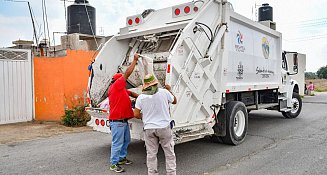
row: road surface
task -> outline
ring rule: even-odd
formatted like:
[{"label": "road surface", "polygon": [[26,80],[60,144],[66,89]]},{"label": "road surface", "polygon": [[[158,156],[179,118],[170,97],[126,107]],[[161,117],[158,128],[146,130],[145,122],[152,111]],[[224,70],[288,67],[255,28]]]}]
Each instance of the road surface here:
[{"label": "road surface", "polygon": [[[279,112],[263,111],[254,111],[250,113],[248,133],[245,142],[238,146],[232,146],[214,143],[207,139],[203,139],[178,145],[175,148],[177,159],[178,175],[215,174],[232,175],[236,174],[249,175],[260,175],[265,174],[278,175],[285,174],[289,175],[310,174],[327,174],[327,94],[321,94],[313,97],[305,97],[302,112],[298,118],[294,119],[285,119]],[[110,135],[92,131],[88,132],[61,135],[32,141],[28,141],[11,144],[0,144],[0,174],[19,174],[30,175],[43,174],[52,175],[63,174],[82,175],[93,174],[102,175],[115,174],[108,169],[108,157],[110,149],[111,140]],[[129,151],[129,159],[133,160],[134,164],[124,166],[126,175],[146,174],[145,158],[146,158],[144,143],[140,141],[134,141],[130,144]],[[164,174],[164,157],[162,151],[159,151],[159,168],[160,174]]]}]

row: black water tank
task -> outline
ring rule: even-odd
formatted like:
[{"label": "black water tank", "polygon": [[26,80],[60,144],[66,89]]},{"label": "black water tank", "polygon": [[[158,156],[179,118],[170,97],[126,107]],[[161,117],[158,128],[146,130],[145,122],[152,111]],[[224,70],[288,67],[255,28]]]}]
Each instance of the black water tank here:
[{"label": "black water tank", "polygon": [[271,6],[270,7],[268,3],[264,3],[266,4],[262,4],[262,5],[259,9],[259,17],[258,21],[264,21],[268,20],[273,21],[273,8]]},{"label": "black water tank", "polygon": [[[95,36],[96,34],[96,9],[89,4],[87,0],[75,0],[75,3],[69,6],[68,7],[67,26],[68,34],[74,33],[78,33],[85,34],[93,35],[92,30],[93,30]],[[86,8],[87,10],[88,13],[86,13]],[[91,22],[91,27],[90,25]]]}]

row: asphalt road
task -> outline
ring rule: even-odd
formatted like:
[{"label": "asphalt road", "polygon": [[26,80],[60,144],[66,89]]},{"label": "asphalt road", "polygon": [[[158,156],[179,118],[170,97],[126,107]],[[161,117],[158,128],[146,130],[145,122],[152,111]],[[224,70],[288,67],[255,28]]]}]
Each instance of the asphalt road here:
[{"label": "asphalt road", "polygon": [[[177,167],[179,175],[212,174],[235,175],[233,174],[252,175],[261,175],[265,174],[278,175],[285,174],[289,175],[310,174],[315,174],[320,175],[327,174],[327,94],[321,94],[314,97],[305,97],[302,112],[298,118],[294,119],[285,119],[279,112],[263,111],[255,111],[250,113],[249,124],[249,133],[244,143],[238,146],[232,146],[214,143],[207,139],[203,139],[178,145],[174,148],[177,156]],[[101,175],[108,174],[115,174],[108,169],[108,157],[110,149],[110,135],[97,132],[84,132],[86,133],[70,134],[43,139],[23,142],[7,145],[0,145],[0,174],[22,174],[30,175],[43,174],[50,175],[61,174],[65,175],[72,174],[84,175],[91,174]],[[125,175],[146,174],[145,156],[146,156],[143,142],[138,141],[134,141],[130,144],[129,151],[129,158],[134,161],[134,164],[124,166],[126,170]],[[164,157],[162,151],[159,152],[159,166],[160,174],[164,174]]]}]

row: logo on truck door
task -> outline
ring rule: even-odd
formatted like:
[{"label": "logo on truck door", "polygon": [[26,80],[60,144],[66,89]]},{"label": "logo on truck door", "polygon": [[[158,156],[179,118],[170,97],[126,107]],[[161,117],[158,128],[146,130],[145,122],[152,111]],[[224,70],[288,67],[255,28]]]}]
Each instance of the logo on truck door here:
[{"label": "logo on truck door", "polygon": [[244,53],[245,49],[245,48],[243,44],[244,40],[244,36],[239,30],[236,36],[236,40],[235,49],[237,52],[241,52]]},{"label": "logo on truck door", "polygon": [[265,59],[268,59],[269,57],[270,50],[269,43],[268,39],[265,37],[263,37],[262,40],[262,47],[263,55]]}]

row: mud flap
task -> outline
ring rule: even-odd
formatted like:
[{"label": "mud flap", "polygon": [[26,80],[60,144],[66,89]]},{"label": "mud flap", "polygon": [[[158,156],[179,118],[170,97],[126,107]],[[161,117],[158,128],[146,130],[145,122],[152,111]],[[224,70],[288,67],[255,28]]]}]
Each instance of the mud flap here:
[{"label": "mud flap", "polygon": [[226,113],[225,109],[220,109],[222,110],[219,110],[218,114],[214,114],[216,115],[216,123],[213,127],[214,131],[216,136],[226,136],[226,120],[225,115],[226,117]]}]

